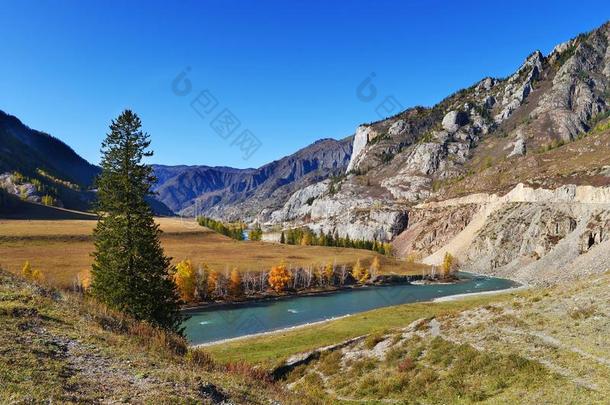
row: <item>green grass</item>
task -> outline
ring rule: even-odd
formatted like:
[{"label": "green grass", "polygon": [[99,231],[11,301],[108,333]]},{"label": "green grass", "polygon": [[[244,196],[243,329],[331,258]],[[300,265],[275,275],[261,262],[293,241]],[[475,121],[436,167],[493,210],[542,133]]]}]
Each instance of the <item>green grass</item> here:
[{"label": "green grass", "polygon": [[418,319],[453,314],[471,308],[506,299],[510,294],[474,297],[468,299],[435,303],[428,302],[408,304],[383,308],[362,313],[326,323],[295,330],[273,334],[261,337],[249,338],[207,347],[206,349],[217,362],[228,362],[242,360],[252,364],[258,364],[268,367],[272,367],[294,354],[337,343],[355,337],[367,334],[381,334],[393,328],[401,328]]}]

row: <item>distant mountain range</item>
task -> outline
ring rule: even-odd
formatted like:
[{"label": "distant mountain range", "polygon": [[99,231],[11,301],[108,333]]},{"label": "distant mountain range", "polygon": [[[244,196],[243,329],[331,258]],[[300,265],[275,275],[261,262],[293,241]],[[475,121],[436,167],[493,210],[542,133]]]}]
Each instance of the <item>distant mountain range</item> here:
[{"label": "distant mountain range", "polygon": [[188,166],[169,166],[155,165],[154,168],[158,183],[155,189],[161,201],[173,210],[188,215],[197,215],[202,214],[229,219],[251,219],[257,216],[261,210],[279,209],[295,191],[333,176],[344,174],[350,159],[352,137],[341,140],[327,139],[320,140],[288,156],[265,165],[257,169],[237,169],[226,167]]}]

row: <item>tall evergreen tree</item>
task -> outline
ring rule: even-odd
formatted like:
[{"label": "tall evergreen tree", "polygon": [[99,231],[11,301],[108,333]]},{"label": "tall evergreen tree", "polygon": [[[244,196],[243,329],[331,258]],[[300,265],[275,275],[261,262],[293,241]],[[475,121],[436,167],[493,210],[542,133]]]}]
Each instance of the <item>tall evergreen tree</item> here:
[{"label": "tall evergreen tree", "polygon": [[179,309],[180,300],[173,278],[174,269],[161,246],[159,238],[162,231],[154,221],[152,212],[145,199],[152,194],[151,187],[155,180],[151,167],[141,162],[143,158],[152,156],[153,152],[149,150],[150,142],[148,134],[142,131],[140,118],[130,110],[125,110],[110,126],[110,132],[102,144],[102,172],[97,181],[98,193],[97,211],[98,222],[94,232],[95,248],[91,287],[92,294],[111,307],[125,312],[137,318],[166,329],[181,332],[180,326],[182,319]]}]

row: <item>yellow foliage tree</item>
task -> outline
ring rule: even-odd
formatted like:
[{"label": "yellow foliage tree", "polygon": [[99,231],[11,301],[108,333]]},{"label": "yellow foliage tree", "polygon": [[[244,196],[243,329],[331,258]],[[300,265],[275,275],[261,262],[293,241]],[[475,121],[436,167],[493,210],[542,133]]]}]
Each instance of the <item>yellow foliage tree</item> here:
[{"label": "yellow foliage tree", "polygon": [[311,235],[309,233],[305,233],[302,238],[301,240],[301,244],[302,246],[306,246],[311,245],[312,241]]},{"label": "yellow foliage tree", "polygon": [[360,259],[358,259],[353,267],[351,272],[352,276],[356,281],[360,281],[360,280],[363,275],[363,269],[360,262]]},{"label": "yellow foliage tree", "polygon": [[272,267],[268,277],[268,281],[271,288],[277,292],[280,292],[286,289],[289,284],[292,280],[292,276],[287,267],[284,263]]},{"label": "yellow foliage tree", "polygon": [[444,256],[443,262],[441,268],[441,277],[443,278],[447,278],[454,270],[455,263],[456,261],[454,257],[448,252],[446,252]]},{"label": "yellow foliage tree", "polygon": [[327,282],[329,285],[332,284],[334,275],[334,266],[330,263],[328,263],[324,268],[324,277]]},{"label": "yellow foliage tree", "polygon": [[190,260],[182,260],[176,267],[176,271],[174,277],[175,282],[179,292],[181,300],[184,302],[190,302],[194,301],[195,296],[196,282],[196,274],[194,269]]},{"label": "yellow foliage tree", "polygon": [[362,271],[359,281],[361,284],[365,284],[371,277],[371,275],[368,269],[367,268],[363,268]]},{"label": "yellow foliage tree", "polygon": [[43,282],[44,280],[44,275],[41,271],[37,269],[33,269],[30,264],[29,261],[26,261],[22,269],[22,274],[28,281]]},{"label": "yellow foliage tree", "polygon": [[241,276],[237,268],[234,268],[231,272],[230,276],[229,285],[229,291],[230,295],[234,297],[240,297],[243,293],[242,281]]},{"label": "yellow foliage tree", "polygon": [[23,277],[29,280],[31,279],[32,275],[32,269],[31,265],[29,261],[26,261],[23,266],[22,269],[22,273]]},{"label": "yellow foliage tree", "polygon": [[89,269],[85,269],[81,271],[80,271],[77,276],[77,288],[81,288],[81,291],[85,291],[89,289],[91,284],[91,278],[90,271]]},{"label": "yellow foliage tree", "polygon": [[383,246],[384,254],[387,256],[392,256],[393,252],[393,247],[391,243],[384,243]]}]

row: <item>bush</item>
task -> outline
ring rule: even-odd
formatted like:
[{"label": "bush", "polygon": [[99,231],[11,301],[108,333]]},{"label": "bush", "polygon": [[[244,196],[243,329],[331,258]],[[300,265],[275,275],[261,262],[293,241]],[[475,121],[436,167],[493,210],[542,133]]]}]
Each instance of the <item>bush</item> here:
[{"label": "bush", "polygon": [[367,349],[372,350],[376,345],[384,340],[384,335],[381,333],[370,334],[366,339],[365,338],[364,345]]}]

